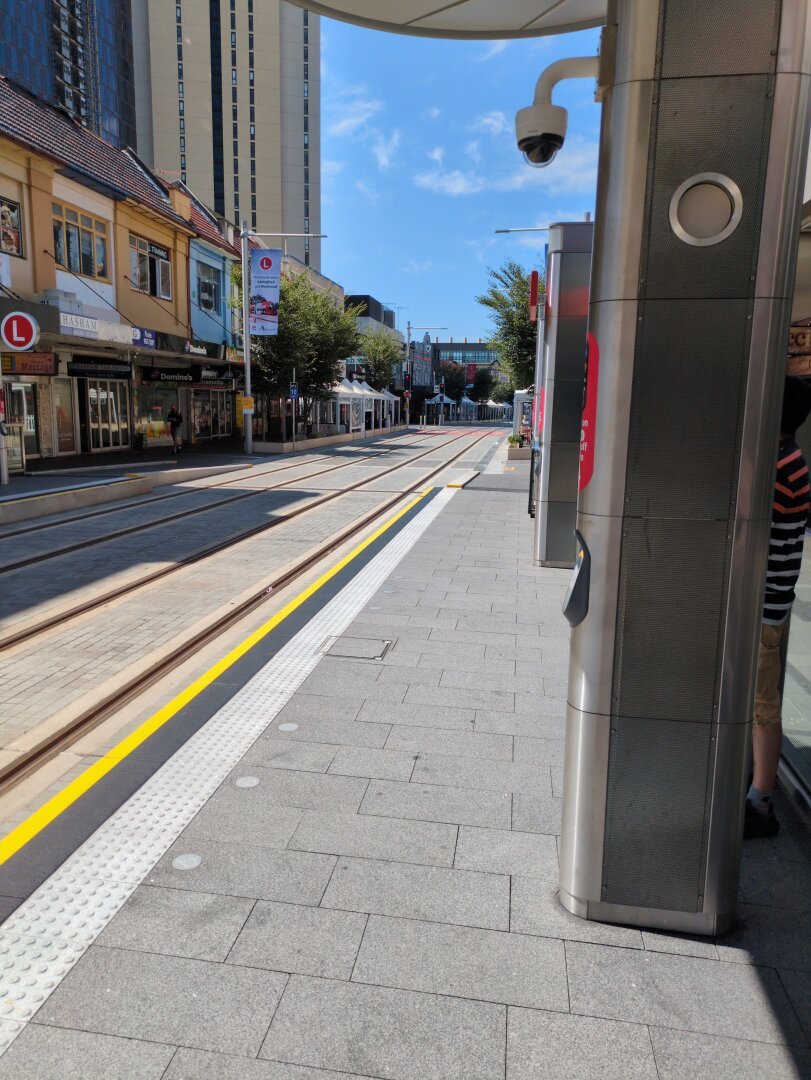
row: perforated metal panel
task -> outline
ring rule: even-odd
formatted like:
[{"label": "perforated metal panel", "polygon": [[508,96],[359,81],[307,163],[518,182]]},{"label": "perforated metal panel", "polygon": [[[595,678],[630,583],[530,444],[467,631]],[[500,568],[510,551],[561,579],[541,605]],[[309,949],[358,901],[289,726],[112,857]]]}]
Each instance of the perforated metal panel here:
[{"label": "perforated metal panel", "polygon": [[[777,0],[729,2],[728,25],[722,26],[724,4],[700,5],[697,0],[663,0],[659,31],[660,78],[654,92],[655,116],[648,163],[646,201],[649,209],[643,240],[626,477],[612,693],[602,898],[606,903],[692,912],[701,910],[714,751],[746,381],[748,377],[751,321],[771,118]],[[671,227],[670,206],[674,191],[690,176],[713,172],[729,178],[742,193],[743,212],[735,232],[718,244],[698,247],[679,238]],[[718,61],[724,41],[729,53]]]},{"label": "perforated metal panel", "polygon": [[[661,65],[661,76],[666,79],[708,75],[726,75],[772,71],[779,24],[779,5],[761,0],[693,0],[670,0],[665,6],[662,31],[663,59]],[[685,23],[691,27],[690,35],[684,33]]]},{"label": "perforated metal panel", "polygon": [[[603,898],[608,902],[643,907],[696,911],[701,909],[706,846],[706,825],[711,787],[709,779],[712,756],[711,728],[707,725],[675,723],[619,717],[612,720],[609,769],[614,786],[607,812],[603,886]],[[663,790],[671,797],[662,799]]]}]

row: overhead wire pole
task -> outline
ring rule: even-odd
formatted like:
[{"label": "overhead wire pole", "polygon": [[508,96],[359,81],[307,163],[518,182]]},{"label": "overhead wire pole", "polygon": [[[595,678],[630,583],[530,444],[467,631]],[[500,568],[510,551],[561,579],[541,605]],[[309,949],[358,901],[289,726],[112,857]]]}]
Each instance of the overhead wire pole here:
[{"label": "overhead wire pole", "polygon": [[[313,239],[327,239],[327,234],[259,232],[253,229],[248,229],[247,223],[244,219],[240,230],[242,271],[243,352],[244,376],[244,396],[251,399],[250,338],[250,270],[249,237],[275,238],[284,240],[284,255],[287,255],[287,239],[293,237],[307,237]],[[253,454],[253,408],[243,409],[243,427],[244,449],[246,454]]]}]

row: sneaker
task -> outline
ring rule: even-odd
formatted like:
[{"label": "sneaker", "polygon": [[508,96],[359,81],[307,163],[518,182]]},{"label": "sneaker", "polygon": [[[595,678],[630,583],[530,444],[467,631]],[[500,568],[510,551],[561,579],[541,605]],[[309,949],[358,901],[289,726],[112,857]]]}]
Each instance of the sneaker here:
[{"label": "sneaker", "polygon": [[747,798],[745,805],[744,839],[761,838],[768,838],[776,836],[780,830],[780,823],[776,817],[772,803],[768,803],[768,812],[758,811]]}]

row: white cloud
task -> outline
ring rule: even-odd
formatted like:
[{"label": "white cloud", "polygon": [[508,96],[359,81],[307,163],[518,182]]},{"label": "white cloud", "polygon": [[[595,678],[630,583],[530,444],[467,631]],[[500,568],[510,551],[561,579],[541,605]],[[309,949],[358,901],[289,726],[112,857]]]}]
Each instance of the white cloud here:
[{"label": "white cloud", "polygon": [[560,155],[550,168],[534,169],[520,162],[513,156],[508,160],[515,160],[515,165],[486,175],[475,167],[466,171],[461,169],[445,170],[440,168],[417,174],[412,178],[417,188],[452,197],[474,195],[484,192],[513,192],[528,189],[542,189],[554,198],[562,196],[583,196],[587,206],[592,202],[596,186],[598,147],[597,141],[588,141],[579,136],[572,136],[566,143]]},{"label": "white cloud", "polygon": [[414,177],[414,181],[417,187],[437,193],[454,197],[478,193],[486,188],[486,183],[483,178],[473,174],[467,174],[458,169],[448,171],[435,170],[431,172],[419,174]]},{"label": "white cloud", "polygon": [[478,140],[471,140],[465,147],[465,152],[476,165],[480,164],[482,159],[480,151],[480,144]]},{"label": "white cloud", "polygon": [[402,270],[407,273],[426,273],[430,271],[433,265],[430,259],[426,260],[418,260],[410,257],[402,267]]},{"label": "white cloud", "polygon": [[477,58],[480,61],[487,61],[498,55],[506,49],[509,41],[501,40],[497,40],[492,42],[483,54]]},{"label": "white cloud", "polygon": [[401,142],[401,136],[399,130],[395,129],[387,139],[378,131],[376,131],[372,147],[372,151],[376,159],[380,169],[387,169],[391,164],[394,153]]},{"label": "white cloud", "polygon": [[434,120],[438,118],[441,114],[441,111],[438,107],[434,106],[429,108],[424,115],[427,119]]},{"label": "white cloud", "polygon": [[321,171],[322,179],[329,179],[337,175],[345,169],[345,163],[333,160],[326,160],[322,162]]},{"label": "white cloud", "polygon": [[487,133],[493,136],[497,136],[511,131],[512,129],[504,112],[500,110],[493,110],[479,116],[474,123],[474,130],[479,130]]},{"label": "white cloud", "polygon": [[363,97],[355,97],[348,100],[344,97],[331,105],[328,110],[336,117],[328,125],[329,134],[336,136],[350,135],[366,125],[368,121],[382,110],[383,104],[380,100]]},{"label": "white cloud", "polygon": [[361,180],[357,180],[355,184],[356,189],[367,199],[371,202],[375,203],[379,201],[380,195],[375,189]]},{"label": "white cloud", "polygon": [[445,154],[444,148],[438,146],[427,152],[428,158],[434,161],[437,165],[441,166],[443,162]]}]

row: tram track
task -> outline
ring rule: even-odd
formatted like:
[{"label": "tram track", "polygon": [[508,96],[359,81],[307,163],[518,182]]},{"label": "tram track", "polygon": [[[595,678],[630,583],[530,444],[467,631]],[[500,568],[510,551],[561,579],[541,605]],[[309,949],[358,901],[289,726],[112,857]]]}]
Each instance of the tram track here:
[{"label": "tram track", "polygon": [[[489,436],[484,433],[416,481],[356,520],[282,572],[276,579],[260,588],[188,639],[103,698],[0,768],[0,796],[4,795],[51,760],[189,659],[268,600],[271,596],[292,583],[353,537],[357,535],[410,495],[424,488],[434,478]],[[290,516],[296,516],[376,480],[379,476],[358,483],[329,495],[317,504],[311,504]],[[239,542],[282,522],[275,522],[240,536],[234,543]],[[140,588],[167,574],[163,571],[146,581],[136,583],[132,588]],[[52,625],[77,617],[78,611],[48,622]],[[110,601],[109,596],[93,602],[94,608]],[[417,458],[395,466],[387,472],[397,471]],[[194,562],[207,557],[210,553],[194,557]],[[436,447],[419,456],[428,456]],[[451,443],[466,436],[458,435]],[[169,568],[168,572],[177,571],[178,567]],[[41,626],[35,633],[45,632]]]},{"label": "tram track", "polygon": [[[302,459],[284,464],[273,463],[275,467],[264,469],[248,465],[232,478],[183,491],[176,491],[145,497],[139,500],[119,502],[83,513],[60,517],[58,521],[49,521],[27,524],[20,528],[0,528],[0,541],[10,541],[32,533],[61,528],[92,519],[129,510],[138,510],[164,501],[189,497],[198,492],[214,491],[258,477],[272,476],[289,470],[306,466],[308,462]],[[429,436],[422,435],[408,441],[400,441],[401,435],[392,440],[393,449],[406,448],[423,443]],[[370,453],[366,454],[353,461],[341,465],[356,465],[380,455],[384,450],[377,449]],[[16,563],[0,567],[0,574],[9,569],[15,569],[24,564]],[[184,482],[182,474],[178,474],[178,485]],[[107,539],[119,534],[111,533],[102,538]],[[224,503],[217,503],[206,509],[212,509]]]},{"label": "tram track", "polygon": [[[231,548],[244,541],[265,533],[317,508],[335,500],[350,492],[358,490],[422,459],[464,438],[465,434],[458,434],[438,446],[433,445],[423,452],[383,470],[377,474],[316,498],[279,518],[242,531],[230,537],[203,548],[132,581],[126,582],[116,588],[82,602],[67,610],[59,611],[50,616],[0,637],[0,654],[41,635],[74,619],[92,612],[195,564]],[[93,544],[84,541],[77,550]],[[301,482],[304,478],[298,478],[288,484]],[[444,462],[440,469],[447,467]]]},{"label": "tram track", "polygon": [[[314,480],[340,470],[361,465],[379,456],[379,453],[370,453],[296,478],[265,486],[258,489],[239,493],[212,503],[179,511],[156,520],[139,523],[33,555],[0,565],[0,576],[45,561],[140,532],[158,528],[197,515],[218,510],[231,504],[254,498],[259,498],[267,493],[309,480]],[[290,469],[302,467],[302,463],[294,463],[274,469],[233,478],[194,491],[211,491],[264,476],[272,476]],[[187,496],[193,492],[184,492],[164,495],[141,503],[132,504],[132,508],[138,509],[166,499]],[[107,509],[84,517],[94,517],[124,509],[120,507]],[[72,524],[75,518],[62,523],[57,522],[39,528],[55,528],[62,524]],[[396,449],[408,448],[416,444],[412,442],[396,443]],[[11,539],[31,530],[23,530],[1,539]],[[430,449],[440,449],[452,440],[448,440]],[[5,646],[0,637],[0,650]]]}]

